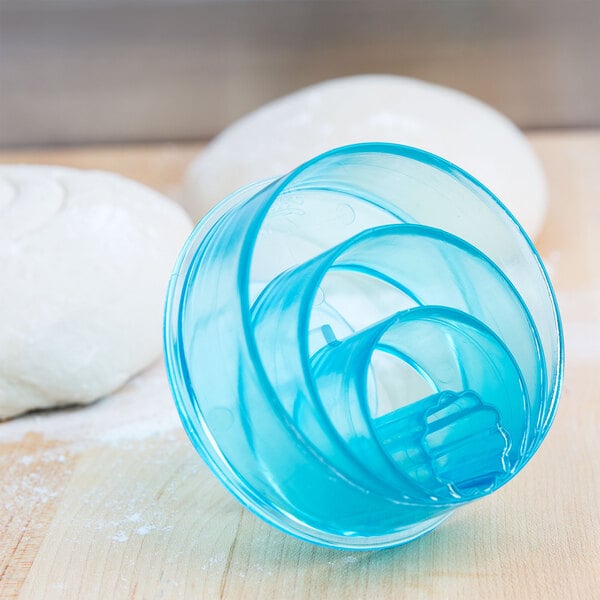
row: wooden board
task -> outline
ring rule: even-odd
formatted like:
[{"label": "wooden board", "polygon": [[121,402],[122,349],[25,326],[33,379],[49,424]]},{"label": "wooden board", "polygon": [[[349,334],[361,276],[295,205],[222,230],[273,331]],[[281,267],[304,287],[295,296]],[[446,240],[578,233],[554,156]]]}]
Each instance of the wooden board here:
[{"label": "wooden board", "polygon": [[[600,132],[537,133],[529,136],[544,162],[550,184],[551,202],[547,223],[538,244],[557,289],[565,326],[567,358],[564,389],[557,419],[543,447],[518,477],[497,493],[460,510],[435,532],[403,547],[379,552],[344,552],[315,547],[279,533],[240,507],[203,465],[178,425],[161,366],[156,365],[113,396],[86,408],[30,416],[0,425],[0,598],[381,598],[600,598],[600,191]],[[0,155],[2,162],[39,162],[112,169],[172,194],[197,146],[149,146],[10,153]]]}]

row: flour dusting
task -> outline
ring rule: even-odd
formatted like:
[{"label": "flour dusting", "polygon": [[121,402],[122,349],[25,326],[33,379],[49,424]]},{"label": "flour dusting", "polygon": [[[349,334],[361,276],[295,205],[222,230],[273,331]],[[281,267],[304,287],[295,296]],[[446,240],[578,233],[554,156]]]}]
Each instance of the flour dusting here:
[{"label": "flour dusting", "polygon": [[[169,389],[164,365],[161,360],[133,379],[119,391],[97,401],[93,405],[32,413],[0,424],[0,443],[9,442],[18,442],[28,433],[38,434],[47,440],[68,441],[70,450],[93,445],[105,445],[124,446],[153,437],[163,437],[182,429]],[[32,460],[26,456],[21,461]]]},{"label": "flour dusting", "polygon": [[600,356],[600,290],[578,290],[574,291],[565,291],[556,293],[562,319],[565,339],[565,350],[568,361],[578,360],[587,361],[596,361]]}]

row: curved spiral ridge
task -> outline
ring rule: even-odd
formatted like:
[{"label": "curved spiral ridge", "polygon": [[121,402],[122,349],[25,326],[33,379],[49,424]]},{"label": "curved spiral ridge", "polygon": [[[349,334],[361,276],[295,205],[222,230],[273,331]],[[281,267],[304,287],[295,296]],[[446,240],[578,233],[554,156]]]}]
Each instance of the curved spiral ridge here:
[{"label": "curved spiral ridge", "polygon": [[279,179],[247,186],[226,200],[198,226],[184,249],[170,287],[166,315],[165,344],[170,380],[182,420],[196,448],[229,489],[246,505],[274,525],[307,540],[332,546],[373,548],[403,543],[436,526],[454,507],[491,492],[510,480],[532,456],[548,431],[556,406],[562,373],[562,337],[556,301],[538,255],[515,221],[489,192],[457,167],[423,151],[389,144],[363,144],[332,150]]}]

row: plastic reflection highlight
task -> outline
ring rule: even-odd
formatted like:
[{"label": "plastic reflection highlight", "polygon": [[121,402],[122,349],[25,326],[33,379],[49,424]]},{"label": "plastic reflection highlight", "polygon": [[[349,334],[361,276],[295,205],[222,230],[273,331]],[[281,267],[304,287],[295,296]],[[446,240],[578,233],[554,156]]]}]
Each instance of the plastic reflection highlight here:
[{"label": "plastic reflection highlight", "polygon": [[314,159],[281,178],[248,186],[227,198],[198,225],[181,254],[168,293],[165,328],[166,360],[173,393],[185,428],[198,452],[233,494],[259,516],[288,533],[312,542],[342,548],[367,549],[398,545],[431,530],[459,506],[494,491],[511,479],[532,456],[548,431],[555,412],[562,373],[563,351],[558,309],[550,283],[535,249],[514,219],[489,191],[459,168],[427,152],[390,144],[362,144],[336,149]]}]

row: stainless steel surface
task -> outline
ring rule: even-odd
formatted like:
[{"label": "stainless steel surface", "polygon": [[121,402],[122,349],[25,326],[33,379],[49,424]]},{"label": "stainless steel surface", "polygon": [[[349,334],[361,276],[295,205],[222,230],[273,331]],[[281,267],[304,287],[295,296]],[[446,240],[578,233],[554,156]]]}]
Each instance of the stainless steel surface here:
[{"label": "stainless steel surface", "polygon": [[201,1],[133,0],[0,0],[0,146],[63,144],[88,142],[201,139],[210,137],[235,118],[270,99],[325,78],[364,72],[388,72],[415,76],[459,88],[496,106],[523,127],[600,126],[600,0],[332,0],[310,1],[288,0]]}]

